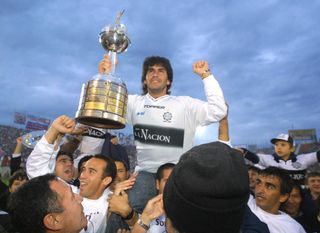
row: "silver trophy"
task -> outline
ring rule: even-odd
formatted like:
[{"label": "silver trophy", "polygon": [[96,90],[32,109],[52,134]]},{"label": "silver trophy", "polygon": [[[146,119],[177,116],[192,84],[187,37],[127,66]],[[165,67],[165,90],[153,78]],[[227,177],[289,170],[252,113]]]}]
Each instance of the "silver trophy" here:
[{"label": "silver trophy", "polygon": [[112,70],[108,73],[95,75],[93,79],[84,84],[83,83],[78,110],[76,113],[76,117],[77,121],[83,124],[100,128],[115,129],[120,129],[125,127],[125,119],[128,95],[126,85],[115,72],[117,54],[121,53],[126,50],[130,43],[130,41],[127,35],[126,27],[120,23],[120,19],[124,12],[124,10],[119,13],[113,25],[110,25],[103,28],[99,35],[99,41],[105,50],[108,51],[112,64]]}]

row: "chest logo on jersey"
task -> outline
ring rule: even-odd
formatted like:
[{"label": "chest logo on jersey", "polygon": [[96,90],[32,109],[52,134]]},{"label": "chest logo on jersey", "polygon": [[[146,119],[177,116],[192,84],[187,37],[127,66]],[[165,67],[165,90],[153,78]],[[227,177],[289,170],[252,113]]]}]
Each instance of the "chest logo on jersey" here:
[{"label": "chest logo on jersey", "polygon": [[86,136],[98,138],[103,138],[105,137],[105,133],[99,130],[92,128],[88,128],[88,131],[84,134],[82,135],[85,136]]},{"label": "chest logo on jersey", "polygon": [[144,105],[144,108],[152,108],[159,109],[163,109],[166,107],[164,106],[150,105]]},{"label": "chest logo on jersey", "polygon": [[135,140],[140,142],[141,143],[150,144],[154,144],[168,146],[179,147],[183,147],[184,134],[184,130],[182,129],[170,128],[145,125],[138,124],[133,126],[134,132],[134,138]]},{"label": "chest logo on jersey", "polygon": [[164,122],[166,122],[171,123],[172,117],[172,113],[168,112],[165,112],[163,115]]},{"label": "chest logo on jersey", "polygon": [[298,169],[302,167],[302,164],[298,162],[294,162],[293,164],[292,162],[292,167],[295,167],[293,168]]}]

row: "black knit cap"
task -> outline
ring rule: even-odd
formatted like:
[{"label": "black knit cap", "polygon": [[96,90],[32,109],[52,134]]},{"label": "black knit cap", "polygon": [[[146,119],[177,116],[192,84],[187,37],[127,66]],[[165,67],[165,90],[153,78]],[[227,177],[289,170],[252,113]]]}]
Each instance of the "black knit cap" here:
[{"label": "black knit cap", "polygon": [[242,224],[244,213],[249,195],[249,189],[248,172],[242,154],[238,151],[221,142],[211,142],[213,143],[204,144],[193,148],[181,156],[180,160],[173,170],[165,186],[163,197],[165,213],[179,232],[190,233],[238,233]]}]

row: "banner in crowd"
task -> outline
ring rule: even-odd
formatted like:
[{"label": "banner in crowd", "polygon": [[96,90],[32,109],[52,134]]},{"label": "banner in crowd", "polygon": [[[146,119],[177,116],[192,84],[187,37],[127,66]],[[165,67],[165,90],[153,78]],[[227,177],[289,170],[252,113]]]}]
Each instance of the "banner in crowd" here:
[{"label": "banner in crowd", "polygon": [[25,125],[26,121],[26,114],[17,112],[15,112],[14,115],[14,123],[19,124]]},{"label": "banner in crowd", "polygon": [[27,118],[26,126],[26,130],[31,131],[43,130],[47,130],[50,124],[50,119],[48,119],[32,115],[28,115]]},{"label": "banner in crowd", "polygon": [[50,124],[51,120],[46,118],[41,117],[29,114],[15,112],[14,117],[14,123],[18,124],[25,125],[25,129],[29,131],[47,130]]}]

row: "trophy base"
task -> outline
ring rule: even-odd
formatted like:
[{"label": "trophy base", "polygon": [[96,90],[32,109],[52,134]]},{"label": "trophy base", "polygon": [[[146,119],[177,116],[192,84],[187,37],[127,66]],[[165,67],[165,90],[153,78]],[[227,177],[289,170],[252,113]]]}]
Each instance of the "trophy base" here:
[{"label": "trophy base", "polygon": [[125,126],[125,119],[115,114],[110,113],[101,111],[93,110],[81,110],[76,112],[76,119],[79,123],[99,128],[110,129],[123,129]]}]

